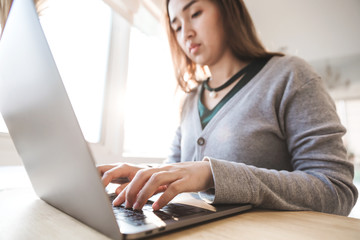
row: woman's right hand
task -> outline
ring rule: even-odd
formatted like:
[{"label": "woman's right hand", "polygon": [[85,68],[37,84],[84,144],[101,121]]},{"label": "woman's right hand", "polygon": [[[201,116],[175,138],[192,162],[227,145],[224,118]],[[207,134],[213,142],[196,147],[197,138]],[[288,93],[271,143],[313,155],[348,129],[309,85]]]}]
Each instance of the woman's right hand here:
[{"label": "woman's right hand", "polygon": [[118,183],[118,181],[126,178],[126,183],[121,184],[116,191],[117,196],[113,202],[114,206],[118,206],[125,202],[125,208],[141,209],[152,195],[162,192],[164,193],[154,202],[153,207],[154,210],[158,210],[164,206],[169,202],[177,195],[184,192],[196,192],[205,190],[214,186],[213,177],[209,161],[202,161],[200,162],[189,162],[175,163],[153,168],[148,168],[129,164],[111,165],[106,165],[98,167],[103,181],[104,186],[106,186],[111,182]]}]

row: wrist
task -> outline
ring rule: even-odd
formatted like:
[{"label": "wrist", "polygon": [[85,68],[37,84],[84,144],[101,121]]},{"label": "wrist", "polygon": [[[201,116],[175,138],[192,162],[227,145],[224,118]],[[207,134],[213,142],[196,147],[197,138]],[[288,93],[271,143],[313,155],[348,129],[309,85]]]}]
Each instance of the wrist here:
[{"label": "wrist", "polygon": [[214,184],[214,179],[212,170],[210,158],[208,157],[204,157],[202,161],[202,163],[204,166],[206,173],[206,177],[208,185],[207,184],[207,189],[212,188],[214,188],[215,182]]}]

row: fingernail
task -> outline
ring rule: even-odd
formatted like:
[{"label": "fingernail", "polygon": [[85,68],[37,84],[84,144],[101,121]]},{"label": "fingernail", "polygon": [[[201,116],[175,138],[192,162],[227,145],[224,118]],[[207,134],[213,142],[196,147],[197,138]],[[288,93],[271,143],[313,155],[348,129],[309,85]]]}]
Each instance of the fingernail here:
[{"label": "fingernail", "polygon": [[131,208],[132,206],[127,202],[129,201],[125,201],[125,208]]},{"label": "fingernail", "polygon": [[118,202],[116,198],[114,201],[113,199],[113,203],[112,201],[113,206],[118,206]]},{"label": "fingernail", "polygon": [[140,204],[137,202],[136,202],[133,207],[134,210],[140,210],[141,208]]},{"label": "fingernail", "polygon": [[154,211],[156,211],[160,209],[158,203],[156,202],[154,203],[153,203],[152,207]]},{"label": "fingernail", "polygon": [[119,196],[115,198],[112,203],[114,206],[120,206],[122,203],[119,197]]}]

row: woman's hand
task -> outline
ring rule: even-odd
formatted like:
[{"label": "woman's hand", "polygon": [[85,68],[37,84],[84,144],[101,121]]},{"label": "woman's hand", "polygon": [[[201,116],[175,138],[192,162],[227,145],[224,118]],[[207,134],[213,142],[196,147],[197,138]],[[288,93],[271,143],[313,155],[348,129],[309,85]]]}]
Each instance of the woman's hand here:
[{"label": "woman's hand", "polygon": [[116,166],[110,165],[100,166],[99,170],[102,176],[104,186],[121,178],[128,178],[130,182],[127,184],[123,184],[117,189],[116,193],[120,193],[112,203],[116,206],[120,205],[125,202],[125,208],[141,209],[149,198],[153,195],[160,192],[164,192],[153,205],[153,210],[159,210],[180,193],[185,192],[193,192],[202,191],[214,186],[210,164],[207,160],[201,162],[187,162],[171,164],[156,168],[142,168],[126,164]]},{"label": "woman's hand", "polygon": [[102,178],[102,182],[105,188],[109,183],[116,183],[121,185],[116,189],[115,193],[118,194],[123,190],[134,177],[138,171],[144,168],[136,165],[126,164],[128,163],[122,163],[124,164],[102,165],[98,166],[97,168]]}]

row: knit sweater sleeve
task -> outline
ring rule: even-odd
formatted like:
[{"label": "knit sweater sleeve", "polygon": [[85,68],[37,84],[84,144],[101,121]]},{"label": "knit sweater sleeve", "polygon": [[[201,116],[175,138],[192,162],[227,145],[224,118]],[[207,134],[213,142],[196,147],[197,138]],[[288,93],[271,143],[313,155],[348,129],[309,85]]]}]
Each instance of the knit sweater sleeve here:
[{"label": "knit sweater sleeve", "polygon": [[357,191],[352,182],[354,172],[353,165],[346,158],[346,150],[343,145],[342,140],[345,130],[341,125],[335,111],[335,106],[324,88],[320,80],[315,78],[292,90],[283,97],[279,110],[279,119],[284,129],[289,153],[291,157],[290,161],[294,171],[264,169],[238,162],[231,162],[224,159],[204,158],[210,162],[215,185],[214,189],[200,193],[201,197],[212,203],[251,203],[256,207],[283,210],[312,210],[343,215],[349,214],[357,199]]}]

